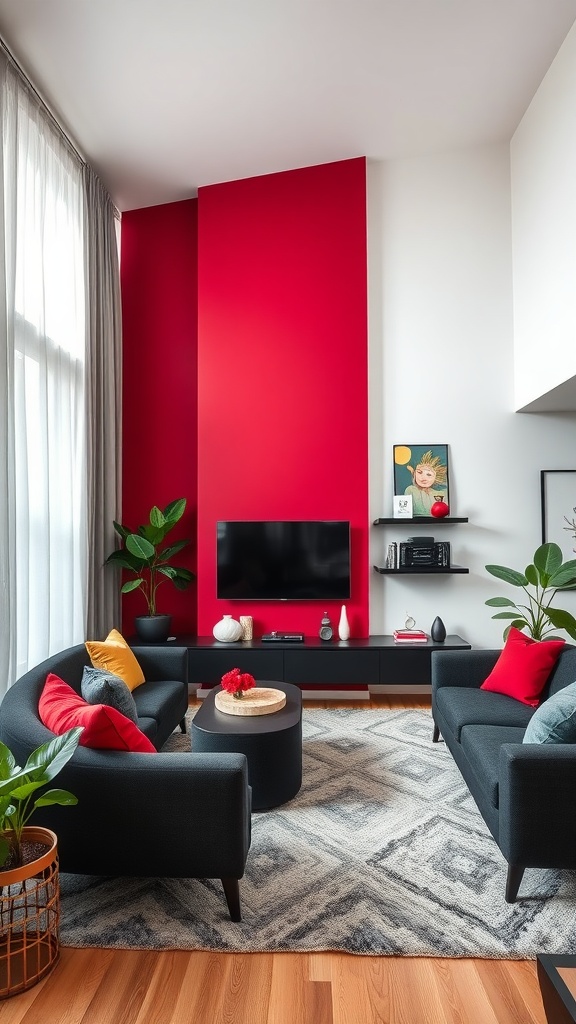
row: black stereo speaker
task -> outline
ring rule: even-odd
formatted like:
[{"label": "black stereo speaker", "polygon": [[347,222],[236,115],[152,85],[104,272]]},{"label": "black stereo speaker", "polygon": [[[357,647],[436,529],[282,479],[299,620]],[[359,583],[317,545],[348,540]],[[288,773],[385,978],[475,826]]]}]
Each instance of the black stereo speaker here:
[{"label": "black stereo speaker", "polygon": [[413,542],[420,539],[413,538],[405,543],[400,543],[399,566],[407,568],[450,568],[450,542],[436,542],[428,540],[426,544]]}]

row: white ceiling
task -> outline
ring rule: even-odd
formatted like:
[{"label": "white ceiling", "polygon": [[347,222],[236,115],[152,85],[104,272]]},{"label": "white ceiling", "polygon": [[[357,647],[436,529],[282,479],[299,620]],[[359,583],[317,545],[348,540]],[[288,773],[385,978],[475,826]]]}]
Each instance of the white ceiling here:
[{"label": "white ceiling", "polygon": [[0,0],[0,34],[90,163],[96,168],[122,210],[188,198],[202,185],[363,155],[373,159],[408,157],[509,139],[576,18],[576,0]]}]

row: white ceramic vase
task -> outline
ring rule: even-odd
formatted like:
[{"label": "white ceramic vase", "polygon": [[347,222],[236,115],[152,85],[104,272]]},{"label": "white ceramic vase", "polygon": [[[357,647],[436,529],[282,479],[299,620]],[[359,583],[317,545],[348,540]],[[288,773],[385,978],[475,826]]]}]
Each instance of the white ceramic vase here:
[{"label": "white ceramic vase", "polygon": [[341,611],[338,628],[338,633],[340,640],[345,641],[350,638],[350,628],[347,616],[346,608],[343,604]]},{"label": "white ceramic vase", "polygon": [[234,642],[240,640],[242,633],[242,627],[238,621],[233,618],[231,614],[225,614],[221,620],[213,627],[213,634],[215,639],[221,642]]}]

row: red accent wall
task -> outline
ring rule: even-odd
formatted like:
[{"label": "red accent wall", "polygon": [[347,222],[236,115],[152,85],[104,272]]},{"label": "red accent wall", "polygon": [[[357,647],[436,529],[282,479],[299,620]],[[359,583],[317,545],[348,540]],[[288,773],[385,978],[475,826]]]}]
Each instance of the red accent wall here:
[{"label": "red accent wall", "polygon": [[[154,503],[162,508],[175,498],[187,498],[187,511],[170,536],[175,540],[190,537],[192,543],[178,555],[178,563],[196,572],[197,477],[197,200],[191,200],[127,212],[122,217],[121,273],[123,325],[123,522],[133,528],[146,521]],[[167,580],[158,591],[158,611],[173,614],[172,631],[196,633],[196,582],[182,593]],[[148,613],[141,593],[123,595],[123,632],[132,635],[134,615]]]},{"label": "red accent wall", "polygon": [[[347,603],[352,636],[368,636],[368,455],[366,176],[365,158],[361,158],[201,188],[198,200],[198,634],[208,636],[223,613],[254,615],[256,636],[273,629],[317,633],[324,606],[316,602],[231,602],[216,600],[216,522],[221,519],[350,519],[352,528],[352,599]],[[326,605],[336,627],[341,602]]]}]

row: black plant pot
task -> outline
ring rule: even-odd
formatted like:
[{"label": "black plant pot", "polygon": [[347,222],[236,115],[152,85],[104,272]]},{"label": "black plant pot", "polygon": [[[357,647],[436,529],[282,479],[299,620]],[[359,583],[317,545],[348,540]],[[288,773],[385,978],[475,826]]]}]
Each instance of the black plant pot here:
[{"label": "black plant pot", "polygon": [[158,614],[154,616],[139,616],[135,617],[135,628],[140,640],[149,643],[160,643],[166,641],[170,634],[171,624],[171,616]]}]

